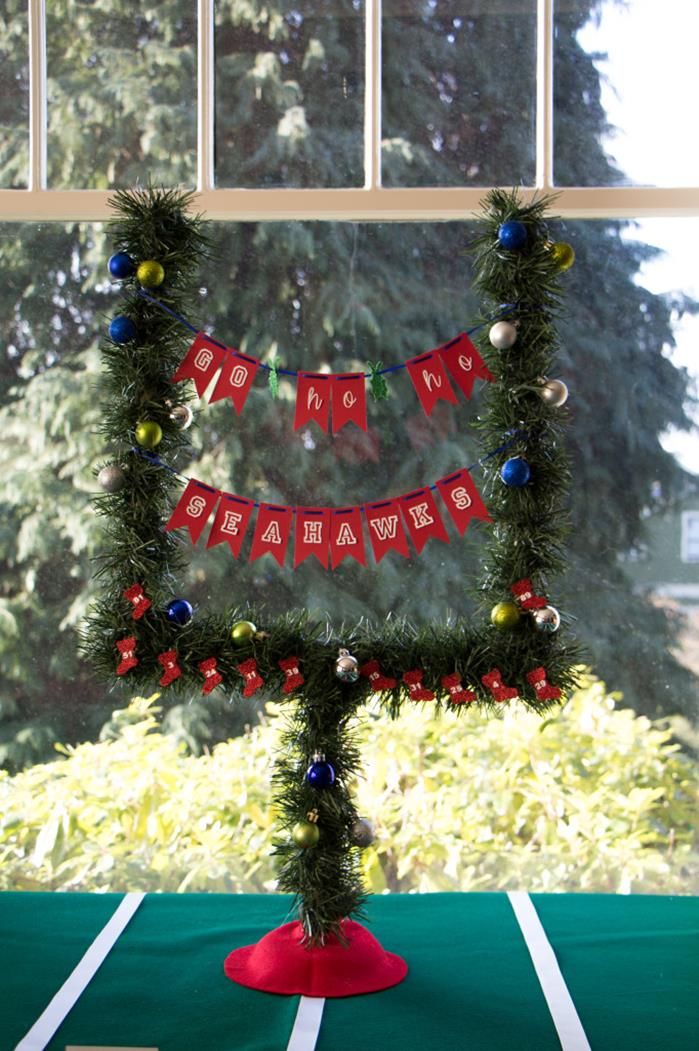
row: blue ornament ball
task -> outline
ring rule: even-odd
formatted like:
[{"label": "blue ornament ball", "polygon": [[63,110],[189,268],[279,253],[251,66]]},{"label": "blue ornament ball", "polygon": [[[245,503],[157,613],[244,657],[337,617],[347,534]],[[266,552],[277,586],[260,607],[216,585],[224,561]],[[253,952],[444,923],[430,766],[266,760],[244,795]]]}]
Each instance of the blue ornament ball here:
[{"label": "blue ornament ball", "polygon": [[193,608],[189,601],[179,598],[171,601],[166,608],[166,614],[169,621],[177,626],[185,626],[193,618]]},{"label": "blue ornament ball", "polygon": [[529,464],[523,457],[513,457],[506,460],[502,466],[500,472],[501,479],[507,486],[514,487],[523,487],[528,483],[531,477],[531,469]]},{"label": "blue ornament ball", "polygon": [[137,338],[137,329],[131,319],[123,315],[117,315],[111,322],[109,326],[109,336],[116,344],[124,344],[133,341]]},{"label": "blue ornament ball", "polygon": [[112,255],[108,261],[108,269],[111,276],[116,279],[121,280],[125,279],[131,276],[135,273],[136,266],[132,258],[125,252],[119,252]]},{"label": "blue ornament ball", "polygon": [[313,761],[308,768],[306,775],[306,779],[309,785],[317,789],[323,789],[331,787],[334,784],[336,775],[335,770],[331,763],[325,760],[325,756],[316,754],[313,758]]},{"label": "blue ornament ball", "polygon": [[501,247],[510,250],[519,250],[524,246],[527,240],[527,227],[523,222],[516,220],[510,220],[501,224],[498,230],[498,240]]}]

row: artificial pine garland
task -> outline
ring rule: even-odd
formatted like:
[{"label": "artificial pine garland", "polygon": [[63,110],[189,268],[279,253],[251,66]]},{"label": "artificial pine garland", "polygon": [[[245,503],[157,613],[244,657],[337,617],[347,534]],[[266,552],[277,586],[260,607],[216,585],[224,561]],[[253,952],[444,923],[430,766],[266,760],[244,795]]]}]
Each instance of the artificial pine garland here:
[{"label": "artificial pine garland", "polygon": [[[475,702],[495,709],[515,696],[539,712],[548,710],[574,685],[579,653],[549,602],[549,578],[564,564],[565,496],[569,475],[561,438],[567,411],[544,395],[556,348],[554,318],[560,303],[561,249],[551,247],[545,216],[547,199],[523,206],[515,193],[493,192],[487,196],[477,247],[476,284],[482,296],[483,326],[503,302],[509,304],[506,330],[483,329],[481,352],[496,381],[483,392],[486,407],[478,422],[484,453],[500,447],[509,435],[515,444],[483,463],[484,494],[493,522],[481,585],[481,613],[474,623],[455,620],[418,629],[403,618],[334,628],[299,611],[269,620],[262,611],[246,607],[192,617],[186,601],[173,598],[173,583],[186,564],[183,549],[164,527],[176,502],[180,482],[158,462],[171,460],[189,445],[181,424],[189,400],[186,385],[170,383],[188,338],[178,322],[138,293],[142,285],[177,315],[192,315],[198,266],[207,244],[201,221],[189,214],[191,196],[176,192],[152,189],[117,193],[112,237],[123,269],[124,296],[118,324],[103,341],[103,430],[111,458],[99,474],[104,492],[94,499],[97,512],[105,518],[104,544],[97,563],[103,589],[86,626],[83,649],[106,680],[122,678],[134,688],[151,688],[156,681],[169,692],[223,690],[251,697],[260,688],[290,702],[291,718],[274,776],[281,835],[275,848],[281,862],[279,888],[297,895],[303,928],[310,943],[321,944],[345,918],[359,913],[364,896],[359,870],[359,848],[366,844],[350,792],[361,763],[352,728],[357,709],[375,693],[396,717],[405,703],[436,703],[460,714]],[[382,396],[378,363],[371,368],[375,396]],[[503,235],[509,228],[520,239],[516,247]],[[157,446],[157,458],[142,455]]]}]

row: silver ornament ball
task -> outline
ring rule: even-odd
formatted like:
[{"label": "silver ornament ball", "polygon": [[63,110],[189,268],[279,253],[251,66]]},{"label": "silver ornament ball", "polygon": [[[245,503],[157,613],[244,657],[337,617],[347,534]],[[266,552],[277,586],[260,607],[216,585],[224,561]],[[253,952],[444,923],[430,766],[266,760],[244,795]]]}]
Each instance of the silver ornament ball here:
[{"label": "silver ornament ball", "polygon": [[501,321],[494,324],[489,331],[489,339],[493,347],[499,350],[506,350],[511,348],[517,340],[517,328],[513,323],[505,321]]},{"label": "silver ornament ball", "polygon": [[552,606],[547,606],[540,609],[535,610],[532,615],[536,628],[543,633],[553,633],[557,631],[560,626],[561,619],[559,612]]},{"label": "silver ornament ball", "polygon": [[357,659],[353,656],[345,649],[341,649],[335,664],[335,672],[338,679],[344,683],[355,683],[359,678],[359,668]]},{"label": "silver ornament ball", "polygon": [[180,405],[173,408],[170,414],[171,419],[176,423],[179,429],[184,430],[188,429],[191,425],[194,419],[194,414],[191,408],[187,405]]},{"label": "silver ornament ball", "polygon": [[353,823],[351,827],[351,839],[353,844],[363,849],[371,845],[375,837],[373,826],[366,818],[357,818]]},{"label": "silver ornament ball", "polygon": [[124,469],[119,464],[110,464],[101,469],[98,475],[98,483],[103,491],[107,493],[115,493],[122,489],[126,481]]},{"label": "silver ornament ball", "polygon": [[564,405],[567,400],[569,392],[567,386],[562,380],[557,379],[545,380],[544,385],[539,389],[539,394],[543,402],[553,408],[558,408]]}]

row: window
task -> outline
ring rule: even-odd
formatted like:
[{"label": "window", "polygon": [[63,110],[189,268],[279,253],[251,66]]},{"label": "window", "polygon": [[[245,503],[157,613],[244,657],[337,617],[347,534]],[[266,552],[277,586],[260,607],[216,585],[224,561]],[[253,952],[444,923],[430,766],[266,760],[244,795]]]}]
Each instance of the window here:
[{"label": "window", "polygon": [[[523,196],[556,191],[557,236],[576,245],[577,262],[566,278],[568,309],[561,331],[560,373],[571,389],[574,530],[565,596],[598,671],[640,711],[692,710],[692,678],[675,659],[676,621],[634,593],[616,554],[644,548],[644,508],[660,517],[699,461],[687,375],[697,334],[695,259],[699,228],[699,176],[691,144],[672,150],[661,136],[695,91],[695,64],[685,61],[677,84],[669,39],[682,46],[696,35],[678,31],[695,17],[680,0],[666,0],[659,22],[653,4],[587,0],[423,0],[298,0],[297,4],[235,5],[229,0],[169,0],[149,8],[120,2],[8,0],[0,29],[3,143],[0,149],[0,330],[5,348],[0,379],[0,457],[5,485],[0,551],[4,569],[0,606],[0,747],[15,765],[52,754],[52,742],[94,735],[122,699],[104,695],[77,656],[76,631],[90,596],[90,560],[97,534],[87,509],[101,450],[92,384],[99,370],[98,334],[119,293],[106,279],[108,201],[113,189],[148,179],[197,189],[197,206],[210,220],[216,253],[203,269],[200,318],[222,338],[266,360],[282,357],[290,367],[355,368],[368,360],[401,361],[468,328],[477,310],[465,250],[482,197],[490,185],[521,185]],[[336,442],[312,427],[290,442],[291,392],[274,404],[259,385],[239,424],[224,405],[200,409],[194,441],[198,477],[255,498],[349,503],[421,485],[476,458],[469,426],[478,412],[478,398],[426,420],[398,378],[388,405],[371,406],[371,433]],[[336,575],[227,561],[223,550],[193,554],[187,585],[194,602],[214,606],[222,595],[264,601],[274,612],[305,605],[339,620],[401,612],[420,624],[452,611],[467,612],[465,568],[478,562],[478,530],[403,565],[386,558],[373,575],[347,565]],[[632,62],[621,41],[655,39],[653,89],[664,98],[660,124],[634,110],[629,92],[612,121],[601,83]],[[212,705],[167,716],[190,744],[225,735],[250,714]],[[698,513],[687,512],[681,557],[699,562]],[[622,124],[638,151],[624,155],[608,124]],[[650,166],[660,154],[670,167]]]}]

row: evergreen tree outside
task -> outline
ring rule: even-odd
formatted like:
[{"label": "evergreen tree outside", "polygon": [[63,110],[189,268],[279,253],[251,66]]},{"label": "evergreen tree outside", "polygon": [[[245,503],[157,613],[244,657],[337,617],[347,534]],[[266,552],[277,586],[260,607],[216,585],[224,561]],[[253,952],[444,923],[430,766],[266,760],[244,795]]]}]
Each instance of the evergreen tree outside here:
[{"label": "evergreen tree outside", "polygon": [[[53,739],[93,737],[121,698],[105,696],[76,655],[76,633],[90,596],[90,561],[100,530],[88,507],[95,465],[104,461],[94,389],[99,369],[96,339],[119,293],[106,279],[107,240],[102,226],[80,224],[4,225],[0,321],[5,349],[0,377],[4,491],[0,620],[0,756],[13,768],[47,753]],[[665,357],[675,314],[694,305],[648,293],[633,280],[652,249],[621,237],[626,223],[601,221],[562,224],[559,236],[575,244],[577,260],[567,279],[569,316],[559,370],[572,391],[573,520],[566,600],[595,669],[641,711],[682,710],[693,716],[691,679],[671,654],[676,628],[664,613],[633,594],[618,559],[641,537],[652,481],[661,480],[664,501],[672,501],[688,480],[657,440],[668,426],[686,427],[687,376]],[[395,363],[456,335],[477,313],[466,255],[469,224],[224,223],[210,226],[216,250],[203,275],[199,323],[212,324],[218,337],[266,360],[281,358],[290,368],[364,369],[367,359]],[[532,168],[531,76],[520,92],[526,57],[533,68],[534,3],[524,0],[504,14],[489,6],[468,18],[459,3],[385,8],[384,182],[391,185],[516,183],[530,179]],[[357,136],[363,96],[360,63],[363,29],[353,3],[299,5],[255,8],[232,1],[216,4],[219,178],[223,185],[357,185]],[[193,5],[176,0],[158,6],[157,18],[118,0],[81,4],[64,0],[52,6],[51,172],[54,184],[127,185],[153,172],[172,182],[191,179],[194,112],[182,99],[195,61],[191,23]],[[201,406],[194,435],[196,477],[242,495],[292,503],[350,504],[410,490],[476,459],[468,422],[478,414],[478,398],[424,418],[405,375],[391,380],[391,399],[370,408],[370,434],[344,432],[334,440],[315,429],[292,436],[293,388],[283,382],[277,402],[258,383],[240,420],[227,405]],[[480,540],[476,531],[465,541],[429,545],[419,560],[384,560],[375,571],[345,565],[333,575],[305,565],[293,573],[269,561],[235,563],[222,551],[192,554],[186,597],[208,608],[249,598],[277,612],[297,606],[326,612],[335,623],[397,611],[422,623],[468,609],[468,579],[475,580]],[[610,166],[598,143],[604,123],[597,70],[576,42],[576,32],[600,4],[580,1],[557,17],[557,175],[563,184],[609,181]],[[227,734],[251,713],[236,700],[177,707],[169,724],[194,747]],[[0,32],[0,51],[17,46],[10,30],[24,5],[12,2]],[[517,35],[523,67],[500,62],[503,44]],[[16,182],[15,157],[0,169],[0,186]],[[121,78],[137,40],[142,66]],[[117,159],[102,128],[120,127]]]}]

